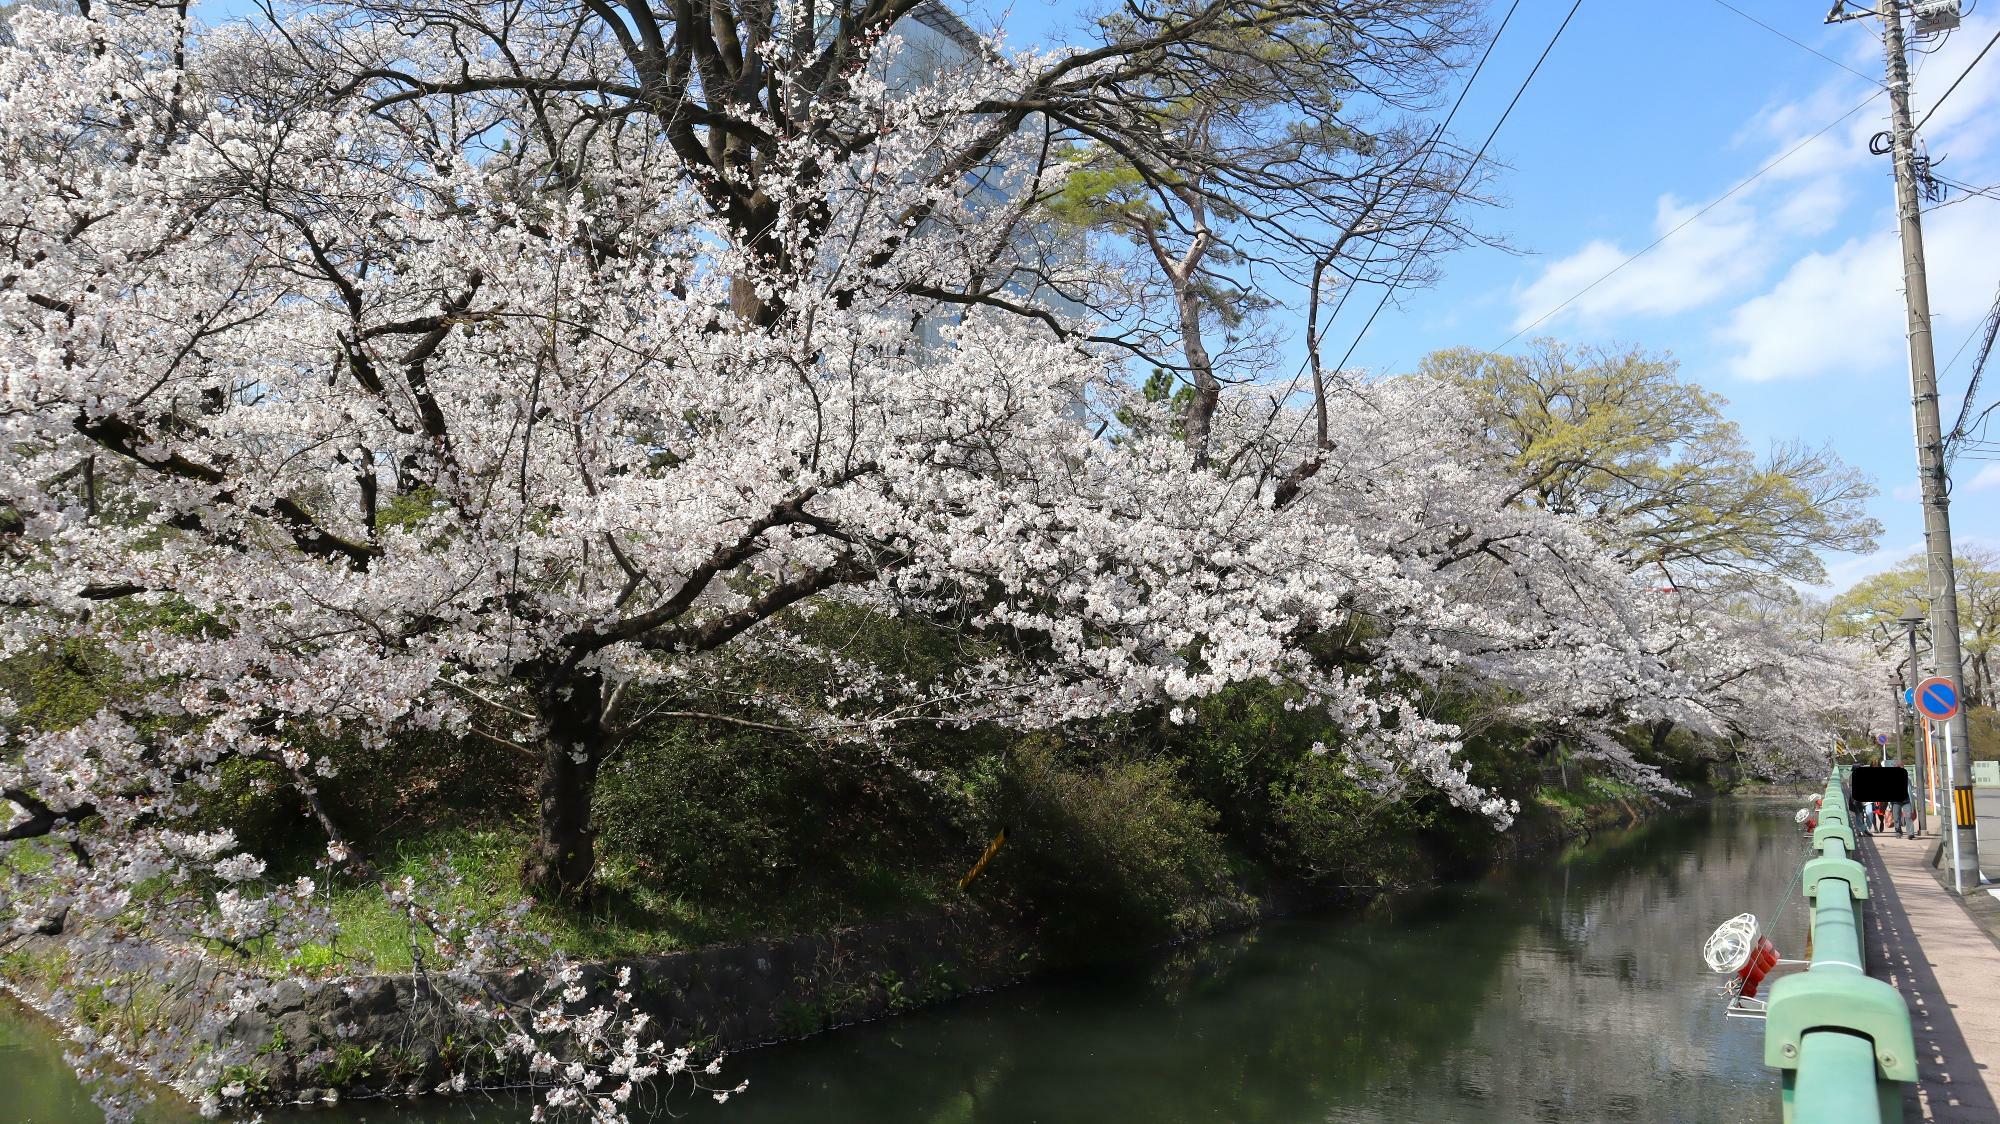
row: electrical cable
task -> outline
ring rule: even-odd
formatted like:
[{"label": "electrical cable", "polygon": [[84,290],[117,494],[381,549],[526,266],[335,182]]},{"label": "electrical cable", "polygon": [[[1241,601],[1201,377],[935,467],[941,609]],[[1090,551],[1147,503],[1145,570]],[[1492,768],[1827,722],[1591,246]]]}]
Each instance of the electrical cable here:
[{"label": "electrical cable", "polygon": [[[1476,82],[1519,6],[1522,0],[1513,0],[1461,88],[1457,97],[1443,120],[1434,131],[1425,148],[1433,150],[1438,142],[1445,134]],[[1326,321],[1328,331],[1338,317],[1349,297],[1359,285],[1349,284],[1342,291]],[[1418,161],[1417,171],[1421,174],[1431,154],[1427,150]],[[1306,370],[1307,362],[1302,362],[1294,381]],[[1319,340],[1307,340],[1308,349],[1317,347]]]},{"label": "electrical cable", "polygon": [[1642,248],[1632,254],[1574,294],[1512,334],[1491,350],[1497,352],[1583,297],[1599,285],[1698,220],[1715,208],[1856,114],[1883,94],[1886,90],[1878,88],[1865,99],[1744,179]]},{"label": "electrical cable", "polygon": [[1988,358],[1995,342],[1996,334],[2000,334],[2000,294],[1996,294],[1995,302],[1983,322],[1985,336],[1982,347],[1975,360],[1972,374],[1959,412],[1953,427],[1942,440],[1947,467],[1956,459],[1959,443],[1967,436],[1972,412]]},{"label": "electrical cable", "polygon": [[2000,43],[2000,30],[1994,35],[1975,57],[1924,115],[1914,128],[1919,132],[1930,119],[1992,48],[1996,43]]},{"label": "electrical cable", "polygon": [[1933,170],[1929,173],[1931,178],[1966,195],[1994,198],[2000,198],[2000,185],[1991,185],[1980,187],[1937,173]]},{"label": "electrical cable", "polygon": [[1951,371],[1972,340],[1979,332],[1984,323],[1983,318],[1980,322],[1976,323],[1955,351],[1950,361],[1938,371],[1940,378]]},{"label": "electrical cable", "polygon": [[1973,198],[1992,200],[2000,200],[2000,184],[1979,188],[1933,175],[1934,178],[1959,192],[1956,196],[1923,208],[1921,213],[1926,214],[1949,207]]},{"label": "electrical cable", "polygon": [[[1453,197],[1468,183],[1488,148],[1521,100],[1581,6],[1583,0],[1574,0],[1572,5],[1471,160],[1467,164],[1452,192]],[[1395,279],[1385,288],[1380,301],[1362,326],[1340,361],[1332,369],[1342,371],[1396,290],[1407,277],[1415,262],[1420,256],[1432,228],[1427,228]]]},{"label": "electrical cable", "polygon": [[1881,80],[1859,71],[1789,35],[1775,27],[1746,12],[1725,0],[1713,0],[1719,5],[1779,37],[1835,66],[1867,81],[1872,85],[1881,86]]}]

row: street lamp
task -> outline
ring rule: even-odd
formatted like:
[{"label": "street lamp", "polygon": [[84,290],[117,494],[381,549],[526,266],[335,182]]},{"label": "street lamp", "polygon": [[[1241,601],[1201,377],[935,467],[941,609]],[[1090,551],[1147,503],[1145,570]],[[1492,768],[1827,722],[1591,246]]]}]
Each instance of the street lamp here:
[{"label": "street lamp", "polygon": [[[1909,705],[1912,755],[1917,763],[1916,775],[1920,796],[1916,801],[1918,834],[1922,834],[1927,828],[1927,807],[1931,790],[1927,755],[1924,751],[1921,724],[1916,714],[1914,705]],[[1928,621],[1928,613],[1919,605],[1912,602],[1898,619],[1905,632],[1908,647],[1909,683],[1912,690],[1921,677],[1917,656],[1916,631]],[[1898,710],[1900,737],[1902,711]],[[1898,704],[1902,706],[1902,696],[1898,695]]]}]

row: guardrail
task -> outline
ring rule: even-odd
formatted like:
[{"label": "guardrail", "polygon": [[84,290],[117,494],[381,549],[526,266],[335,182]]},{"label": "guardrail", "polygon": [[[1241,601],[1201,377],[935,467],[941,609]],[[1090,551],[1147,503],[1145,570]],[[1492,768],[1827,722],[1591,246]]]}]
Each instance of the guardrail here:
[{"label": "guardrail", "polygon": [[1854,844],[1843,774],[1836,768],[1828,780],[1812,841],[1812,855],[1803,866],[1803,893],[1812,910],[1810,968],[1778,979],[1770,990],[1766,1015],[1765,1064],[1781,1071],[1784,1120],[1801,1124],[1902,1121],[1903,1084],[1917,1081],[1915,1048],[1908,1008],[1896,988],[1867,976],[1860,904],[1870,897],[1865,869],[1851,857]]}]

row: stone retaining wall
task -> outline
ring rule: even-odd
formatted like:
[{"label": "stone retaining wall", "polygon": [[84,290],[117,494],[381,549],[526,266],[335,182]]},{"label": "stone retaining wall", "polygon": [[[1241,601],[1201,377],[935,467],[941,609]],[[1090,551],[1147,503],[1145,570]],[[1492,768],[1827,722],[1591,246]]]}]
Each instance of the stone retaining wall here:
[{"label": "stone retaining wall", "polygon": [[[572,1011],[607,1002],[619,968],[630,968],[633,1007],[652,1017],[645,1038],[691,1047],[701,1056],[799,1037],[1011,983],[1044,966],[1027,935],[967,910],[874,923],[787,939],[771,939],[584,966],[582,982],[590,995]],[[319,1102],[347,1096],[422,1094],[462,1071],[481,1084],[505,1084],[520,1076],[495,1060],[496,1023],[466,1015],[426,977],[416,974],[354,976],[318,981],[278,980],[265,1004],[222,1023],[201,1020],[209,1006],[199,998],[219,974],[214,966],[191,960],[176,968],[141,1029],[191,1031],[211,1046],[241,1046],[245,1060],[227,1079],[246,1084],[255,1103]],[[533,972],[517,971],[487,979],[486,987],[512,1003],[532,1000],[544,982]],[[51,995],[32,974],[17,971],[6,987],[31,1008],[47,1011]],[[43,938],[24,952],[31,957],[73,956],[59,939]]]}]

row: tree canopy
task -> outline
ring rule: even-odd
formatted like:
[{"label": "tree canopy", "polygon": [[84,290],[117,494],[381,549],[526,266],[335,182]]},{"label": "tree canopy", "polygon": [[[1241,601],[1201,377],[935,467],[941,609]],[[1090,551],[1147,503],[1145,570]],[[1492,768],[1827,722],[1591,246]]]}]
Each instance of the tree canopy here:
[{"label": "tree canopy", "polygon": [[1424,369],[1464,387],[1478,405],[1489,439],[1506,452],[1518,473],[1520,501],[1577,518],[1630,565],[1661,568],[1673,586],[1732,587],[1747,579],[1777,578],[1811,585],[1825,580],[1821,552],[1868,552],[1881,528],[1864,510],[1875,487],[1829,449],[1782,443],[1758,457],[1723,413],[1724,399],[1681,377],[1676,360],[1634,349],[1577,348],[1544,338],[1516,357],[1461,349],[1439,352],[1426,359]]},{"label": "tree canopy", "polygon": [[[1880,645],[1889,659],[1906,661],[1899,619],[1914,608],[1928,618],[1930,593],[1926,558],[1921,552],[1889,570],[1864,579],[1834,599],[1829,609],[1830,630],[1834,635],[1871,641]],[[1955,559],[1968,703],[1990,707],[2000,705],[1993,676],[1994,645],[2000,638],[2000,551],[1970,546]],[[1927,645],[1919,635],[1920,656]]]}]

